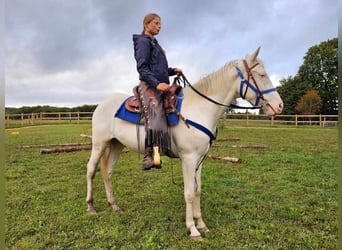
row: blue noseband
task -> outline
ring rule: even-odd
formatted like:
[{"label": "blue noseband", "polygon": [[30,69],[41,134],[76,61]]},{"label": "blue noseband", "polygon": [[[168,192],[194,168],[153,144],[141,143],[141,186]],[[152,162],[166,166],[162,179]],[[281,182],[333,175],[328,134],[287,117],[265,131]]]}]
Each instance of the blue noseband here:
[{"label": "blue noseband", "polygon": [[[257,81],[254,81],[254,85],[244,78],[242,71],[236,66],[235,67],[236,69],[238,74],[241,79],[240,88],[240,95],[244,100],[245,98],[247,90],[243,95],[243,91],[245,84],[247,89],[250,88],[256,95],[256,101],[254,105],[254,107],[257,107],[259,104],[260,99],[264,99],[263,95],[271,92],[276,91],[276,88],[272,88],[264,90],[261,91],[258,86],[256,82]],[[253,77],[252,79],[254,79]]]}]

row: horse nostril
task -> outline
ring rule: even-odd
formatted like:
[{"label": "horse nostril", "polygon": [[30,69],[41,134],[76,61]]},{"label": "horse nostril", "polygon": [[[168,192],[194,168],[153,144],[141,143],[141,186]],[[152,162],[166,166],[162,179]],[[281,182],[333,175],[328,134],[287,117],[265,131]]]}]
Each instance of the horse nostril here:
[{"label": "horse nostril", "polygon": [[279,106],[279,112],[281,113],[283,109],[283,103],[280,103]]}]

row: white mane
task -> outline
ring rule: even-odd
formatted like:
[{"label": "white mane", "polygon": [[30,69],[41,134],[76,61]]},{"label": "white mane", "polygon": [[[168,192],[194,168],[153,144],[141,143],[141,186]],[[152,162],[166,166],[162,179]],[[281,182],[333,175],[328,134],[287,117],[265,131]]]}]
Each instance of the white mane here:
[{"label": "white mane", "polygon": [[[237,65],[238,60],[234,60],[227,63],[222,67],[216,71],[202,78],[192,86],[201,93],[208,96],[212,94],[215,94],[214,91],[226,89],[227,86],[222,86],[227,84],[227,80],[229,79],[229,71],[234,67]],[[189,88],[185,88],[184,91],[188,97],[191,96],[190,98],[193,102],[194,101],[198,98],[203,98]],[[214,88],[213,86],[214,82],[216,84]]]}]

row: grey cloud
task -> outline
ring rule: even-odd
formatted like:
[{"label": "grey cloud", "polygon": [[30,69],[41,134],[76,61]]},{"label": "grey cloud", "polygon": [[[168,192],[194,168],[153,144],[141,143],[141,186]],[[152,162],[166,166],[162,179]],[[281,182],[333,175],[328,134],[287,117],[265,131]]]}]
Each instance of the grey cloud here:
[{"label": "grey cloud", "polygon": [[[192,82],[213,71],[232,59],[241,58],[255,50],[259,46],[263,47],[259,56],[265,63],[269,73],[284,77],[295,74],[308,48],[323,41],[337,36],[337,0],[332,0],[329,5],[323,0],[312,1],[282,0],[237,1],[229,0],[175,0],[171,1],[161,0],[87,0],[83,1],[69,0],[12,0],[6,0],[6,33],[7,37],[6,66],[6,102],[12,103],[28,94],[31,100],[41,101],[43,104],[54,98],[42,98],[33,90],[26,90],[28,81],[40,91],[50,93],[54,85],[65,86],[63,82],[56,81],[56,76],[64,72],[77,71],[68,81],[73,87],[73,98],[79,102],[88,102],[84,98],[82,84],[93,85],[98,80],[108,92],[118,89],[130,89],[137,76],[133,55],[132,34],[141,32],[143,18],[146,13],[153,12],[160,14],[162,21],[162,30],[157,38],[165,49],[171,66],[181,65],[185,73],[189,72]],[[91,82],[87,77],[91,72],[99,72]],[[54,94],[56,101],[63,101],[63,95]],[[105,93],[93,91],[102,99]],[[110,81],[111,77],[119,79],[115,82]],[[45,83],[42,79],[48,79]]]},{"label": "grey cloud", "polygon": [[103,36],[102,32],[101,21],[96,18],[96,16],[92,15],[93,10],[89,4],[85,1],[7,1],[7,9],[6,24],[9,36],[9,43],[17,44],[31,51],[37,59],[41,66],[48,70],[59,70],[74,67],[72,66],[99,54],[96,52],[102,48],[98,44],[106,44],[104,40],[100,43]]}]

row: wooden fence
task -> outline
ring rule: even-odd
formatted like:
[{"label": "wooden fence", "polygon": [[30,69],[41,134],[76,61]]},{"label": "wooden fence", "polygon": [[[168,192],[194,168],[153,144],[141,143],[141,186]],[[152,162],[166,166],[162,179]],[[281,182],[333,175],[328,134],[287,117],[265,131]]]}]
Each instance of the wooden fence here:
[{"label": "wooden fence", "polygon": [[[318,127],[334,126],[338,126],[338,115],[279,115],[275,117],[269,117],[265,115],[249,114],[226,114],[222,117],[222,121],[233,125],[246,126],[276,126],[280,125],[301,126],[320,126]],[[39,112],[41,113],[19,114],[5,114],[5,120],[6,128],[27,126],[34,125],[38,125],[56,123],[78,123],[91,121],[92,117],[92,112]]]},{"label": "wooden fence", "polygon": [[266,115],[252,114],[225,114],[223,118],[225,120],[227,120],[232,123],[239,121],[241,125],[247,126],[266,125],[270,126],[283,125],[289,125],[297,127],[300,126],[317,126],[321,127],[334,126],[338,126],[338,115],[278,115],[274,117],[270,117]]},{"label": "wooden fence", "polygon": [[32,125],[36,125],[52,123],[63,123],[70,122],[68,123],[74,122],[79,123],[82,121],[91,121],[93,112],[39,112],[41,113],[17,114],[5,114],[5,120],[6,128],[13,127]]}]

